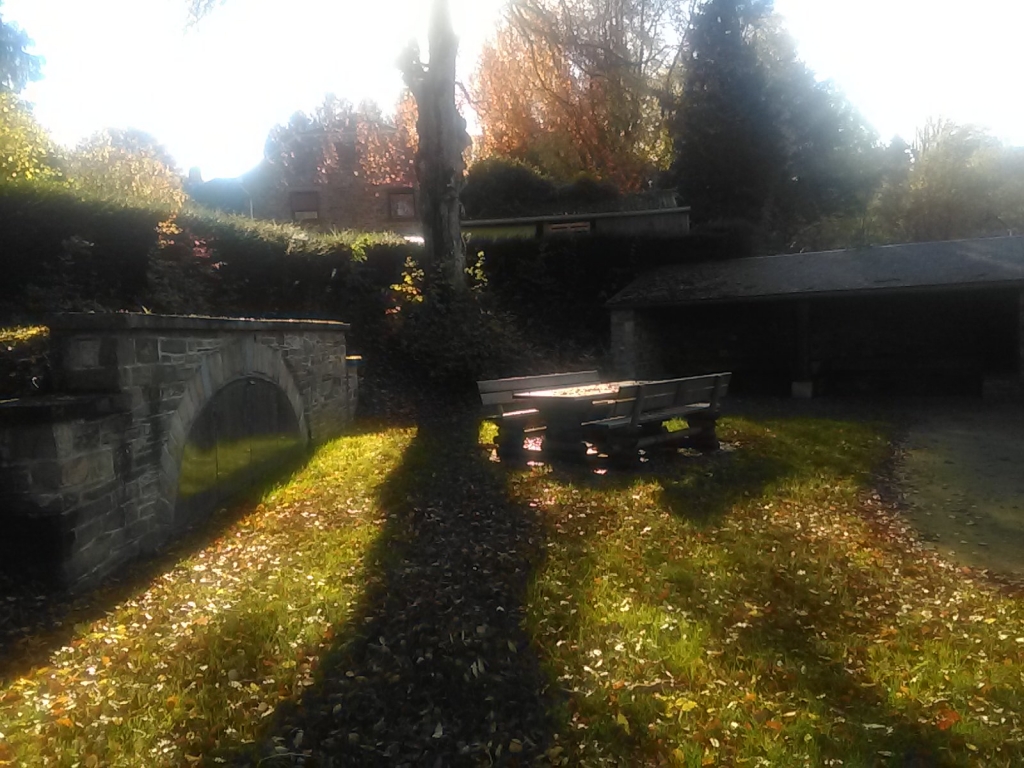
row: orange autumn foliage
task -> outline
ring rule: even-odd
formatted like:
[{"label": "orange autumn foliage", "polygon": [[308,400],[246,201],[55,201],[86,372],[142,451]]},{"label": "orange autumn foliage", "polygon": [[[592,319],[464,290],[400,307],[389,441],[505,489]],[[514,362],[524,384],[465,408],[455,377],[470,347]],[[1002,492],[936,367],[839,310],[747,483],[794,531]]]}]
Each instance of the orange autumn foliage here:
[{"label": "orange autumn foliage", "polygon": [[[628,59],[648,56],[614,33],[622,21],[607,18],[605,3],[595,2],[590,10],[572,10],[579,18],[569,19],[541,0],[517,4],[483,52],[470,87],[472,103],[481,124],[477,147],[479,157],[506,157],[532,164],[556,179],[570,180],[583,173],[610,182],[624,190],[636,190],[667,162],[668,150],[658,96],[668,77],[664,63],[650,58],[632,63]],[[598,42],[591,42],[581,30],[585,25]]]}]

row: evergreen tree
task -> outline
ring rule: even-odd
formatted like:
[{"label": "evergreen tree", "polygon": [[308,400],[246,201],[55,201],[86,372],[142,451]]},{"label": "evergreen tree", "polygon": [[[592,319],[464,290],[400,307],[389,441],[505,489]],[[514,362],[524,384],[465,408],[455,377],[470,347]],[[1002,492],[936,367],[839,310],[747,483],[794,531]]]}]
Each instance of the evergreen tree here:
[{"label": "evergreen tree", "polygon": [[760,223],[775,181],[784,166],[783,139],[768,93],[766,76],[749,34],[752,26],[772,10],[769,3],[743,0],[708,0],[694,13],[683,45],[684,77],[681,98],[671,122],[675,156],[670,177],[692,208],[697,222],[734,219]]},{"label": "evergreen tree", "polygon": [[27,48],[33,43],[26,33],[15,24],[5,23],[0,17],[0,93],[20,93],[30,81],[38,80],[41,76],[41,58],[28,53]]}]

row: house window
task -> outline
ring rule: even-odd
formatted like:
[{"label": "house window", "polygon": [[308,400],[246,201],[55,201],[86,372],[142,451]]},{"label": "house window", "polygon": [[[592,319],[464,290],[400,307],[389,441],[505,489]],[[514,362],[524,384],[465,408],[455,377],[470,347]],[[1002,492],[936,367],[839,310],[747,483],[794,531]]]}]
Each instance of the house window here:
[{"label": "house window", "polygon": [[415,196],[413,190],[402,190],[388,193],[389,205],[389,215],[392,220],[408,220],[416,218],[416,209]]},{"label": "house window", "polygon": [[319,219],[319,192],[311,191],[313,192],[292,192],[290,196],[290,202],[293,220],[297,222],[314,221]]},{"label": "house window", "polygon": [[358,160],[358,154],[355,137],[347,138],[335,142],[334,146],[338,161],[338,166],[340,170],[345,171],[357,170]]}]

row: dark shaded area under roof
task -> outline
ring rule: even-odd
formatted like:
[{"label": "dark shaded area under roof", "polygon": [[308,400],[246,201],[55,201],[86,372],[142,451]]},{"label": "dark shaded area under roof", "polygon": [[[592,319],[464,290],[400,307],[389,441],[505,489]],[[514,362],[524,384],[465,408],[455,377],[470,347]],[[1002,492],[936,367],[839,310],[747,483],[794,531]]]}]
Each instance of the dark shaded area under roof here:
[{"label": "dark shaded area under roof", "polygon": [[651,307],[776,298],[790,298],[837,294],[969,287],[1024,286],[1024,237],[992,238],[879,246],[858,249],[778,255],[667,266],[643,275],[612,298],[607,305],[612,308]]}]

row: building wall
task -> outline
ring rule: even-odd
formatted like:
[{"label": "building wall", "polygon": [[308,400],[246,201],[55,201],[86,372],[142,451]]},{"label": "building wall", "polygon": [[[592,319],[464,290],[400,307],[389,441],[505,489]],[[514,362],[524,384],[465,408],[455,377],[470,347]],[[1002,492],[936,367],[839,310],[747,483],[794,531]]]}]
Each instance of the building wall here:
[{"label": "building wall", "polygon": [[402,235],[419,235],[422,228],[418,217],[407,219],[392,217],[388,194],[408,191],[409,187],[370,184],[363,178],[353,173],[335,173],[323,184],[296,185],[289,187],[269,184],[253,186],[253,210],[256,218],[285,222],[293,222],[292,195],[296,193],[314,193],[319,197],[318,218],[307,222],[303,225],[322,231],[350,229],[360,231],[392,231]]}]

